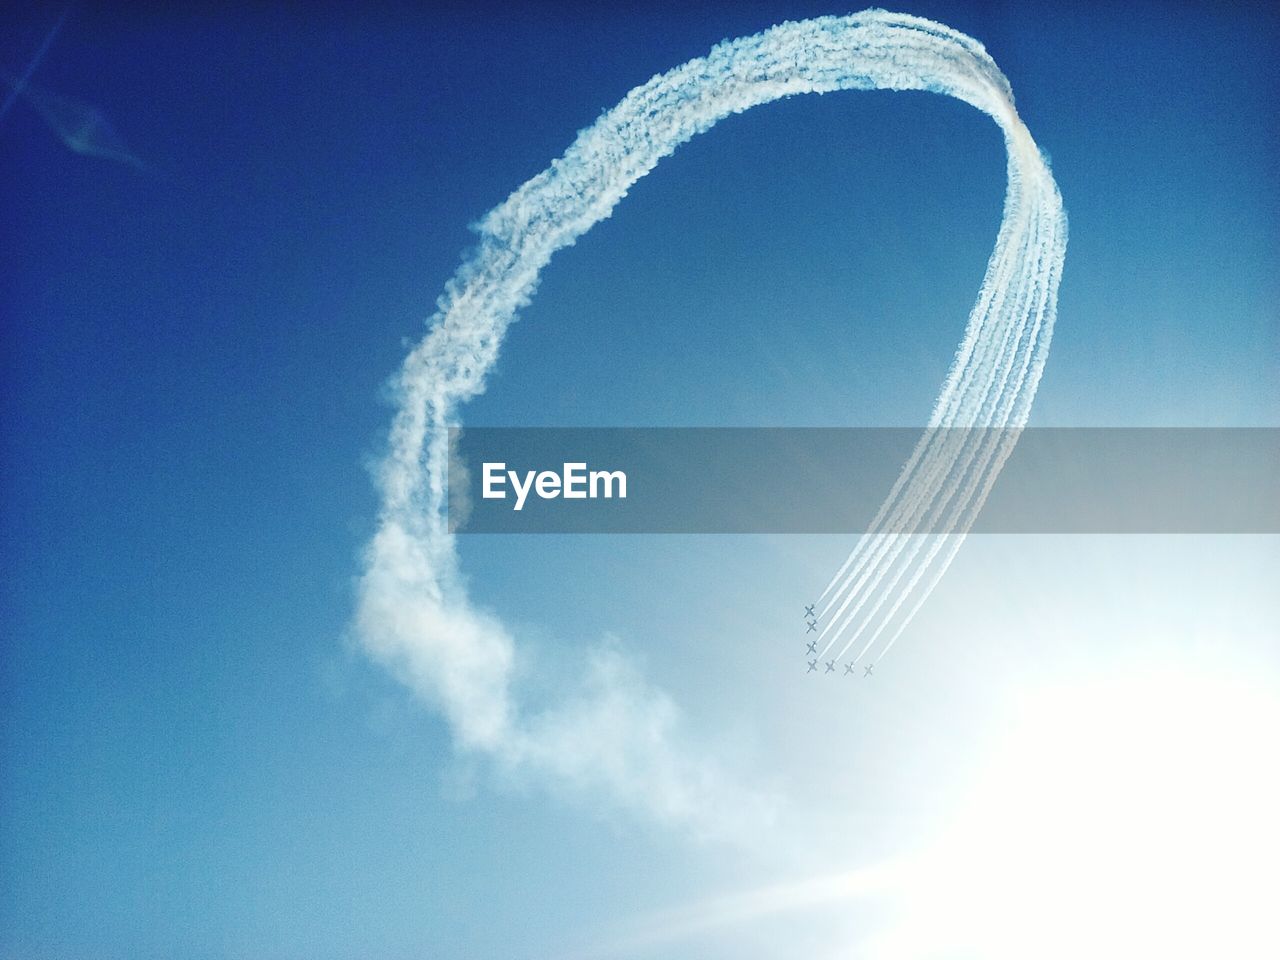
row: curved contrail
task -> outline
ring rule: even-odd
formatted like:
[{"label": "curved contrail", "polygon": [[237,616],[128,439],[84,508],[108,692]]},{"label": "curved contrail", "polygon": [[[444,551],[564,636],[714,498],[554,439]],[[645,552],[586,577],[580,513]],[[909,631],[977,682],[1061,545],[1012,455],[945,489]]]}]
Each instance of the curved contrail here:
[{"label": "curved contrail", "polygon": [[[781,25],[759,34],[722,43],[705,56],[650,79],[581,133],[565,153],[480,220],[478,245],[444,289],[428,334],[408,355],[395,382],[398,405],[378,479],[383,497],[379,528],[367,551],[356,622],[366,647],[444,710],[459,744],[563,773],[537,724],[522,718],[509,690],[514,646],[503,625],[469,605],[446,515],[447,433],[459,404],[481,393],[507,327],[534,293],[540,272],[554,254],[608,215],[634,183],[682,143],[729,115],[791,95],[854,89],[927,90],[955,97],[992,116],[1004,135],[1008,156],[1004,217],[977,301],[928,426],[869,531],[822,594],[826,650],[842,643],[841,653],[868,630],[872,642],[905,610],[908,620],[949,561],[1012,447],[1006,428],[1024,425],[1051,337],[1065,238],[1065,219],[1055,181],[1015,109],[1009,83],[979,43],[957,31],[924,19],[874,10]],[[920,538],[901,534],[924,523],[951,536]],[[682,794],[672,801],[673,816],[686,815],[698,798]],[[947,429],[977,425],[1001,428],[988,433]],[[648,755],[638,764],[670,770]]]}]

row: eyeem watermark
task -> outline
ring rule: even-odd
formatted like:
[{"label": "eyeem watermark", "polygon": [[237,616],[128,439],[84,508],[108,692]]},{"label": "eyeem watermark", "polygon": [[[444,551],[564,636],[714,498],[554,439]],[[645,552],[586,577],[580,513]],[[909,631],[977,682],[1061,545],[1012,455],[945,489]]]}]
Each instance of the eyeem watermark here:
[{"label": "eyeem watermark", "polygon": [[[930,430],[898,428],[462,428],[451,431],[447,490],[450,530],[459,533],[838,533],[945,534],[962,527],[976,533],[1280,533],[1280,428],[937,428]],[[988,489],[984,465],[998,459],[1003,468]],[[937,459],[915,455],[922,442],[945,454]],[[893,511],[880,512],[893,491],[905,491]],[[914,470],[912,484],[900,485],[904,468]],[[912,494],[917,479],[928,497]],[[943,461],[950,465],[940,473],[932,464]]]},{"label": "eyeem watermark", "polygon": [[509,482],[514,494],[514,511],[521,511],[532,489],[541,500],[550,500],[562,497],[567,500],[580,499],[614,498],[625,499],[627,495],[627,476],[622,470],[588,470],[586,462],[563,462],[561,472],[550,470],[527,470],[522,474],[516,470],[508,470],[506,462],[484,462],[483,467],[482,499],[507,499],[506,487]]}]

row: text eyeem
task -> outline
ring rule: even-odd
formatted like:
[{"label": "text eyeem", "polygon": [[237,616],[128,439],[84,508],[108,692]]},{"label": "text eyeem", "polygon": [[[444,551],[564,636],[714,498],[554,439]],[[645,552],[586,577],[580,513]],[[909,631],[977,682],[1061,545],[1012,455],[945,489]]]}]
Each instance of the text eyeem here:
[{"label": "text eyeem", "polygon": [[515,494],[514,511],[521,511],[531,490],[541,499],[564,499],[626,498],[627,477],[622,470],[588,470],[585,462],[564,462],[562,472],[550,470],[520,472],[506,469],[505,462],[483,462],[482,498],[487,499],[506,499],[508,481]]}]

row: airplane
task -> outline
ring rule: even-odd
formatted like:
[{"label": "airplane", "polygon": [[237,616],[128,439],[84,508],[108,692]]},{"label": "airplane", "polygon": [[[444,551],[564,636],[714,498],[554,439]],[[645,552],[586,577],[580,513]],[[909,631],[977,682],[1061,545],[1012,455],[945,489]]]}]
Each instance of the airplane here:
[{"label": "airplane", "polygon": [[806,633],[813,632],[816,630],[816,621],[811,621],[807,623],[808,628]]},{"label": "airplane", "polygon": [[874,664],[868,664],[864,669],[864,677],[872,675],[873,668]]},{"label": "airplane", "polygon": [[815,672],[817,665],[817,659],[808,661],[808,668],[806,673],[811,672]]},{"label": "airplane", "polygon": [[817,619],[816,618],[814,611],[816,604],[806,605],[804,616],[806,619],[811,618]]},{"label": "airplane", "polygon": [[834,666],[835,660],[831,661],[826,661],[826,668],[825,672],[830,673],[834,672]]},{"label": "airplane", "polygon": [[816,645],[817,641],[812,641],[807,644],[807,653],[816,653]]},{"label": "airplane", "polygon": [[853,668],[854,664],[852,662],[845,664],[845,670],[844,675],[848,675],[853,673]]}]

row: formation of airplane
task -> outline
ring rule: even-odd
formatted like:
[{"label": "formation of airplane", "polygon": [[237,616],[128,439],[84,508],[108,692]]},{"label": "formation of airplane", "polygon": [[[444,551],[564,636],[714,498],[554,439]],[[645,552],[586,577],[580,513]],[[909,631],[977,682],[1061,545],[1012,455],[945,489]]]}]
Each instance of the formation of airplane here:
[{"label": "formation of airplane", "polygon": [[[817,622],[817,617],[814,612],[817,602],[804,606],[804,617],[807,627],[806,634],[816,632]],[[817,640],[807,642],[806,655],[815,655],[815,659],[807,660],[807,668],[806,673],[818,672]],[[830,674],[835,672],[836,660],[829,660],[824,662],[824,674]],[[843,675],[848,676],[854,674],[855,661],[843,664],[844,668]],[[864,668],[864,677],[873,676],[873,664],[867,664]]]},{"label": "formation of airplane", "polygon": [[[829,674],[835,672],[836,660],[829,660],[822,663],[824,667],[823,674]],[[807,668],[806,673],[818,672],[819,659],[806,660]],[[856,666],[855,662],[851,661],[844,664],[843,676],[848,676],[853,674]],[[864,677],[872,676],[874,664],[864,665]],[[815,653],[815,643],[810,643],[808,652]]]}]

